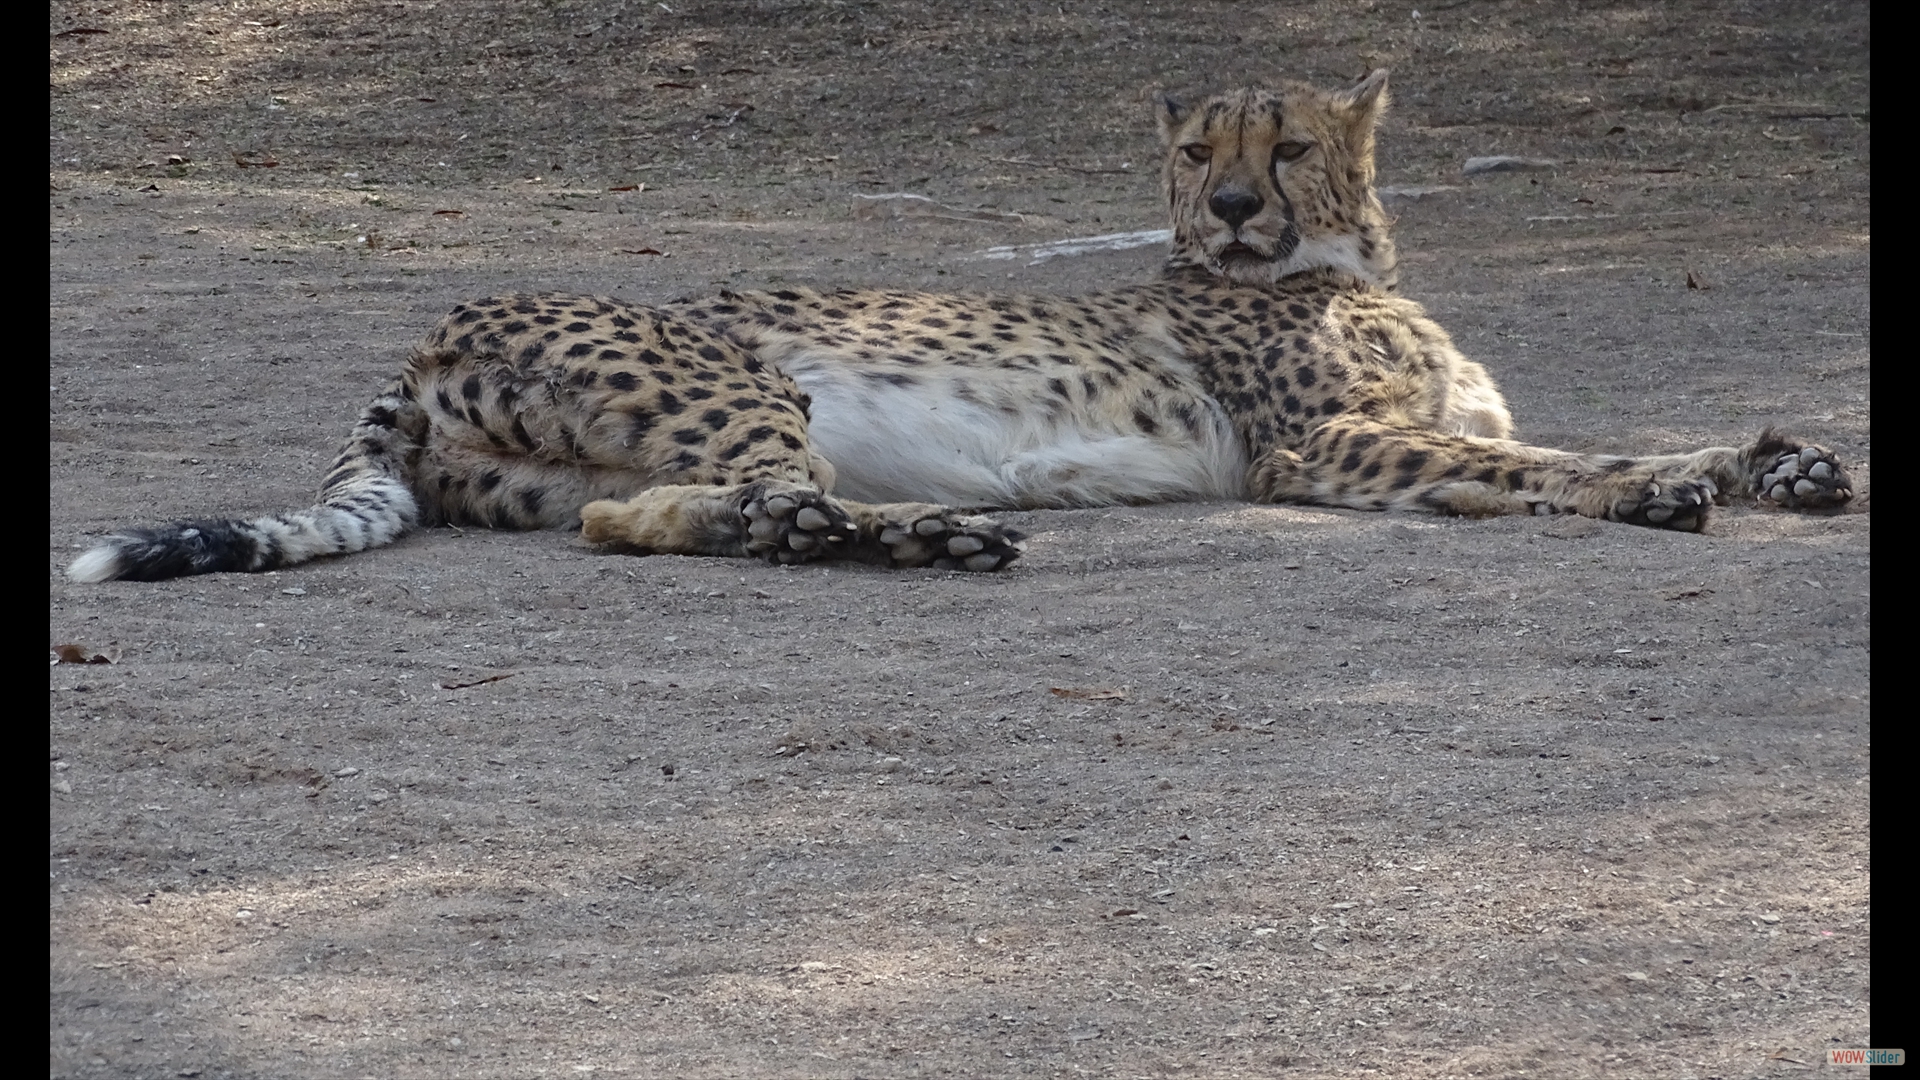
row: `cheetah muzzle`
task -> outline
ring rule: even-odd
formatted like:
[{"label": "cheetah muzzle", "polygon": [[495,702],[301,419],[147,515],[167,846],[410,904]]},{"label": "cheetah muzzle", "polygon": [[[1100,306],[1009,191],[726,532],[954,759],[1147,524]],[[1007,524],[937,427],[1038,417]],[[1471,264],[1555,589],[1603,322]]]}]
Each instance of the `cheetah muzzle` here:
[{"label": "cheetah muzzle", "polygon": [[417,525],[474,523],[497,528],[580,528],[586,540],[632,551],[763,559],[780,565],[844,559],[899,569],[1001,571],[1022,557],[1022,536],[976,511],[1228,498],[1459,515],[1566,513],[1686,532],[1704,528],[1715,504],[1741,498],[1796,511],[1833,511],[1854,497],[1853,481],[1832,451],[1769,430],[1747,445],[1652,457],[1581,454],[1514,442],[1508,407],[1486,370],[1464,357],[1418,304],[1396,295],[1397,252],[1374,187],[1374,136],[1388,95],[1385,71],[1333,91],[1293,83],[1156,103],[1172,246],[1158,279],[1078,296],[932,294],[875,289],[741,291],[645,307],[602,297],[530,293],[458,304],[405,359],[398,376],[364,411],[309,509],[263,517],[186,523],[107,537],[68,569],[78,582],[273,569],[389,543]]}]

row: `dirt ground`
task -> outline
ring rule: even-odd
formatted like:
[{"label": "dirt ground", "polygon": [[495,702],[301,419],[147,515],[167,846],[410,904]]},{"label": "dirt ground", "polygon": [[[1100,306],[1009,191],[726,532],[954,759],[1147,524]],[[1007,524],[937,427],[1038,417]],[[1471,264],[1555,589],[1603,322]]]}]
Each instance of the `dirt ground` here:
[{"label": "dirt ground", "polygon": [[[1768,1076],[1824,1071],[1827,1048],[1870,1046],[1870,24],[1867,4],[741,2],[241,2],[52,4],[50,32],[50,644],[78,643],[114,662],[50,667],[50,1073],[69,1077]],[[725,286],[793,282],[1072,292],[1151,276],[1158,249],[990,260],[985,249],[1161,227],[1149,94],[1289,75],[1336,83],[1378,64],[1395,72],[1380,158],[1405,257],[1403,286],[1499,377],[1528,440],[1577,449],[1665,452],[1741,441],[1771,423],[1834,447],[1853,465],[1863,498],[1832,518],[1728,507],[1698,536],[1565,519],[1452,520],[1230,503],[1004,515],[1034,536],[1018,568],[986,576],[597,554],[566,535],[435,530],[373,553],[269,575],[73,587],[59,573],[81,546],[117,525],[305,506],[339,440],[406,348],[458,299],[544,287],[656,301]],[[965,213],[894,218],[855,210],[855,195],[914,192]],[[1553,170],[1464,178],[1467,156],[1551,158]]]}]

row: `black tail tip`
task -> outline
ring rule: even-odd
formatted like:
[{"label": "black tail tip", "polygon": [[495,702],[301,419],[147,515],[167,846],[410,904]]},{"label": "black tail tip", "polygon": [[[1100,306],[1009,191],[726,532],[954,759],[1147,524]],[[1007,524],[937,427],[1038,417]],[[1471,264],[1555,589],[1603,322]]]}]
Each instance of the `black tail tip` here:
[{"label": "black tail tip", "polygon": [[190,522],[162,528],[130,530],[110,537],[73,561],[66,572],[74,582],[91,583],[113,580],[154,581],[225,571],[246,571],[255,569],[259,544],[235,522]]}]

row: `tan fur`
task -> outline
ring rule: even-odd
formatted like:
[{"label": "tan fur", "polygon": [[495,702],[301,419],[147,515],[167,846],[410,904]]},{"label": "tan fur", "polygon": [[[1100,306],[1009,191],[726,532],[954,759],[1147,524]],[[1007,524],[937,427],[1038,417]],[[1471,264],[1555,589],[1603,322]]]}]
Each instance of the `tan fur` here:
[{"label": "tan fur", "polygon": [[1372,189],[1374,126],[1387,101],[1384,71],[1333,93],[1295,84],[1159,105],[1173,246],[1159,280],[1078,297],[937,295],[874,290],[740,292],[644,308],[605,298],[549,295],[504,297],[456,307],[409,358],[399,383],[371,404],[323,487],[321,504],[303,515],[142,531],[109,542],[74,565],[83,580],[269,567],[384,542],[415,520],[542,528],[582,522],[587,539],[647,551],[776,559],[852,558],[893,565],[997,570],[1020,556],[1019,535],[954,507],[1086,506],[1197,498],[1240,498],[1473,515],[1564,512],[1677,529],[1700,529],[1714,500],[1755,495],[1792,508],[1836,507],[1852,497],[1851,479],[1828,451],[1768,432],[1748,446],[1642,459],[1576,454],[1513,442],[1511,417],[1493,382],[1416,303],[1393,295],[1398,265],[1386,218]]}]

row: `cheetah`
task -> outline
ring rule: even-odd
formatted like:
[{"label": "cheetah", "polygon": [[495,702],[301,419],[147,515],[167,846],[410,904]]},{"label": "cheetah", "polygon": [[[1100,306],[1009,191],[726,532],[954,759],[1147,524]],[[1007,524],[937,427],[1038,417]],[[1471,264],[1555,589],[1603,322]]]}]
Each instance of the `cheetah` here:
[{"label": "cheetah", "polygon": [[601,297],[523,294],[458,305],[406,359],[399,377],[365,409],[309,510],[243,520],[197,521],[112,535],[71,564],[73,580],[154,579],[219,571],[262,571],[389,543],[414,526],[469,523],[515,529],[579,527],[586,541],[637,552],[761,558],[782,564],[844,558],[895,567],[998,571],[1022,556],[1021,535],[973,511],[1230,498],[1464,515],[1571,514],[1676,530],[1701,530],[1715,502],[1748,497],[1803,511],[1835,508],[1852,498],[1852,480],[1832,452],[1767,430],[1749,445],[1646,458],[1573,453],[1514,442],[1511,414],[1487,370],[1465,358],[1418,304],[1397,295],[1396,250],[1374,188],[1374,128],[1387,102],[1387,72],[1332,92],[1300,84],[1229,91],[1192,104],[1157,98],[1172,248],[1157,280],[1079,296],[941,295],[870,289],[739,291],[645,307]]}]

